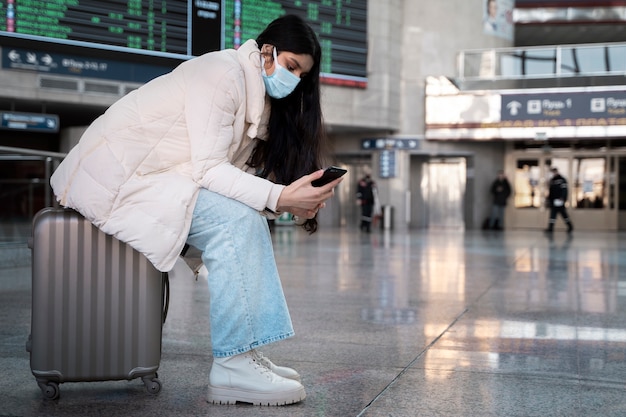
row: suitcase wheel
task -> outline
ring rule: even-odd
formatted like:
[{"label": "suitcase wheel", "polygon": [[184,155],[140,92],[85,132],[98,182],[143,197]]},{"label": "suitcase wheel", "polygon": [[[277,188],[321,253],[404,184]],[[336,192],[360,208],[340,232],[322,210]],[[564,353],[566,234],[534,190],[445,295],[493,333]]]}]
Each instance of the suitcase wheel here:
[{"label": "suitcase wheel", "polygon": [[155,375],[151,376],[147,376],[142,378],[143,381],[145,386],[148,393],[152,394],[156,394],[160,392],[162,387],[162,385],[160,381]]},{"label": "suitcase wheel", "polygon": [[55,382],[37,382],[42,392],[45,399],[54,400],[59,398],[60,392],[59,385]]}]

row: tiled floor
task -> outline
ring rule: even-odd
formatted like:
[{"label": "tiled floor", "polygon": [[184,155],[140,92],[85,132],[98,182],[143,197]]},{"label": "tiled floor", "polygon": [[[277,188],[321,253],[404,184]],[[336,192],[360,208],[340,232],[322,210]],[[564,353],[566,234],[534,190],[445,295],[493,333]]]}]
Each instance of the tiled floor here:
[{"label": "tiled floor", "polygon": [[287,407],[220,406],[206,404],[205,391],[211,359],[207,317],[208,295],[203,275],[196,282],[181,262],[171,274],[172,300],[164,330],[160,376],[164,389],[157,395],[149,395],[139,381],[62,384],[60,400],[44,400],[30,370],[24,343],[30,331],[30,258],[26,245],[0,245],[0,336],[0,390],[0,416],[287,416],[291,417],[360,416],[626,416],[626,234],[577,232],[571,238],[559,231],[551,239],[535,231],[481,232],[440,230],[362,234],[354,230],[324,230],[312,236],[288,227],[278,227],[274,234],[275,250],[297,337],[263,348],[263,353],[279,364],[292,366],[300,371],[308,396],[304,402]]}]

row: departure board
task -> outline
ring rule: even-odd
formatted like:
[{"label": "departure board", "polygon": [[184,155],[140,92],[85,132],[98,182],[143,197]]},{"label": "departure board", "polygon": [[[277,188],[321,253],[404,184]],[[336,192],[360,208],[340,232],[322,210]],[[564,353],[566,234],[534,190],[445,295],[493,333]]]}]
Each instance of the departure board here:
[{"label": "departure board", "polygon": [[236,47],[250,38],[254,38],[274,19],[284,14],[295,14],[306,20],[316,32],[320,41],[323,59],[321,70],[323,74],[345,76],[346,80],[354,80],[356,85],[360,85],[360,79],[366,77],[367,52],[367,0],[321,0],[317,1],[287,0],[268,1],[262,0],[226,0],[224,9],[225,23],[225,47]]},{"label": "departure board", "polygon": [[105,1],[91,0],[0,0],[0,15],[4,17],[0,22],[0,30],[12,34],[33,37],[42,37],[51,40],[73,44],[77,42],[172,54],[188,55],[188,1],[144,0],[109,0]]},{"label": "departure board", "polygon": [[346,85],[358,85],[365,82],[367,54],[367,0],[319,0],[315,1],[295,0],[273,1],[263,0],[54,0],[0,0],[0,45],[3,37],[51,42],[63,45],[131,52],[177,59],[183,59],[224,48],[236,48],[248,39],[254,38],[274,19],[285,14],[296,14],[305,19],[317,33],[322,47],[323,60],[321,69],[327,79],[346,80]]}]

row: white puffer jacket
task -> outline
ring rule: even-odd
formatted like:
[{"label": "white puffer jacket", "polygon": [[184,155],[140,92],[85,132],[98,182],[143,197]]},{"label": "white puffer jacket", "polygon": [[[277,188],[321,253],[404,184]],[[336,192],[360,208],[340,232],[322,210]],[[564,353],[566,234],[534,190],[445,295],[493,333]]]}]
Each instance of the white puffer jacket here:
[{"label": "white puffer jacket", "polygon": [[202,187],[240,201],[262,212],[266,207],[275,211],[278,199],[284,187],[246,172],[246,163],[255,145],[255,138],[266,139],[269,107],[261,74],[260,53],[255,41],[249,40],[237,50],[226,50],[206,54],[183,63],[171,72],[153,80],[119,100],[91,125],[52,176],[51,185],[60,204],[78,211],[103,231],[116,237],[143,253],[161,271],[171,270],[187,238],[198,190]]}]

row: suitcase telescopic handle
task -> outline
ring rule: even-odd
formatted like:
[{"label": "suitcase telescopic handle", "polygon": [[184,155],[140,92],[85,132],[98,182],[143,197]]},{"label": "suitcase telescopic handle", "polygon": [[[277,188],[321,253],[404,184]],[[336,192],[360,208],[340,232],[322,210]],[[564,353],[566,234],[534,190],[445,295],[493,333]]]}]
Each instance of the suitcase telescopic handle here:
[{"label": "suitcase telescopic handle", "polygon": [[162,315],[162,324],[164,324],[166,320],[168,312],[169,307],[170,295],[170,291],[169,274],[166,272],[162,273],[163,291],[163,295],[162,304],[163,308]]}]

